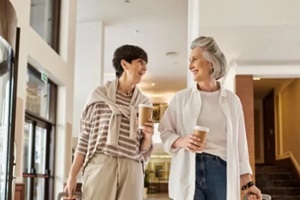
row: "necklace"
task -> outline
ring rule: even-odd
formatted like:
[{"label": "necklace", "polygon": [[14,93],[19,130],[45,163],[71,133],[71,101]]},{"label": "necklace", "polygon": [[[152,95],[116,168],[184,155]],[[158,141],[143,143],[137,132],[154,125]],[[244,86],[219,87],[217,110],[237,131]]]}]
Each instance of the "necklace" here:
[{"label": "necklace", "polygon": [[128,92],[123,92],[119,90],[117,90],[117,94],[118,93],[124,96],[132,96],[133,94],[134,93]]}]

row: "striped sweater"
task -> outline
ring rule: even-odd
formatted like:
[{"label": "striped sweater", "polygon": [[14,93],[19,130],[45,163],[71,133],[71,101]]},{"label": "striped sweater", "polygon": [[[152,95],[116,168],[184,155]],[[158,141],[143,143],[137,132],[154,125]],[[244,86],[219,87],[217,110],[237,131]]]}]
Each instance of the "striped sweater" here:
[{"label": "striped sweater", "polygon": [[[110,136],[108,130],[111,119],[113,112],[108,104],[103,101],[93,101],[86,106],[83,112],[81,120],[80,130],[80,134],[77,147],[76,152],[81,154],[85,156],[84,168],[95,153],[99,153],[119,157],[123,157],[139,161],[146,163],[148,160],[153,149],[153,145],[147,151],[141,151],[140,147],[143,136],[141,132],[136,128],[136,134],[133,139],[130,135],[130,119],[122,114],[120,119],[118,133],[113,130],[110,134],[115,134],[118,136],[117,141],[117,145],[113,145],[107,142]],[[137,96],[135,93],[130,96],[126,96],[116,91],[117,83],[114,84],[116,85],[109,88],[115,88],[114,93],[115,104],[118,106],[123,106],[128,107],[133,101],[137,105],[140,103],[145,103],[145,100],[141,102],[135,102],[132,98],[134,98]],[[134,90],[138,90],[137,86]],[[143,99],[142,97],[137,99]]]}]

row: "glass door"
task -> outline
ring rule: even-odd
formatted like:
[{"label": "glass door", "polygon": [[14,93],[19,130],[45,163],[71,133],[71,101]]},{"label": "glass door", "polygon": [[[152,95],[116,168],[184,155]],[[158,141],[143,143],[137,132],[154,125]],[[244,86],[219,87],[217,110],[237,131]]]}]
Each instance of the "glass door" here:
[{"label": "glass door", "polygon": [[24,128],[24,137],[23,156],[24,160],[23,165],[23,175],[25,182],[26,187],[25,198],[27,200],[44,200],[48,199],[49,187],[50,176],[49,163],[49,157],[47,153],[47,149],[49,149],[51,128],[51,125],[43,122],[28,115],[26,115],[26,120]]},{"label": "glass door", "polygon": [[0,36],[0,200],[9,199],[10,197],[12,179],[13,159],[14,130],[14,117],[13,112],[15,108],[15,95],[14,78],[13,52],[10,46],[4,38]]}]

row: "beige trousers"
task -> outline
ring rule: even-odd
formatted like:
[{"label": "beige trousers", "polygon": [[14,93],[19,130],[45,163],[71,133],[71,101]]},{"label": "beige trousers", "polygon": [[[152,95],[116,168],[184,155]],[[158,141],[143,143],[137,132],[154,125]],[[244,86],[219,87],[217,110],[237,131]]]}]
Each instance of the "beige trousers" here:
[{"label": "beige trousers", "polygon": [[109,156],[102,154],[95,154],[91,159],[87,165],[84,171],[82,187],[82,199],[85,200],[143,200],[143,176],[142,163],[130,159],[117,157]]}]

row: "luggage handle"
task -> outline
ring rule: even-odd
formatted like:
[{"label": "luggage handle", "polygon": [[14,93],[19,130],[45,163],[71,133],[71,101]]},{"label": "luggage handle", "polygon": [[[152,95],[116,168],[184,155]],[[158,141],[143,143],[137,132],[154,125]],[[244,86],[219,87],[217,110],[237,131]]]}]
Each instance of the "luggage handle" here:
[{"label": "luggage handle", "polygon": [[[262,200],[271,200],[271,196],[267,194],[262,194]],[[244,196],[244,200],[248,200],[248,196],[251,194],[248,194]]]},{"label": "luggage handle", "polygon": [[[60,192],[58,195],[58,196],[57,200],[61,200],[61,198],[69,196],[68,195],[68,193],[66,192]],[[74,195],[76,199],[81,199],[81,193],[79,192],[73,192],[73,197]]]}]

